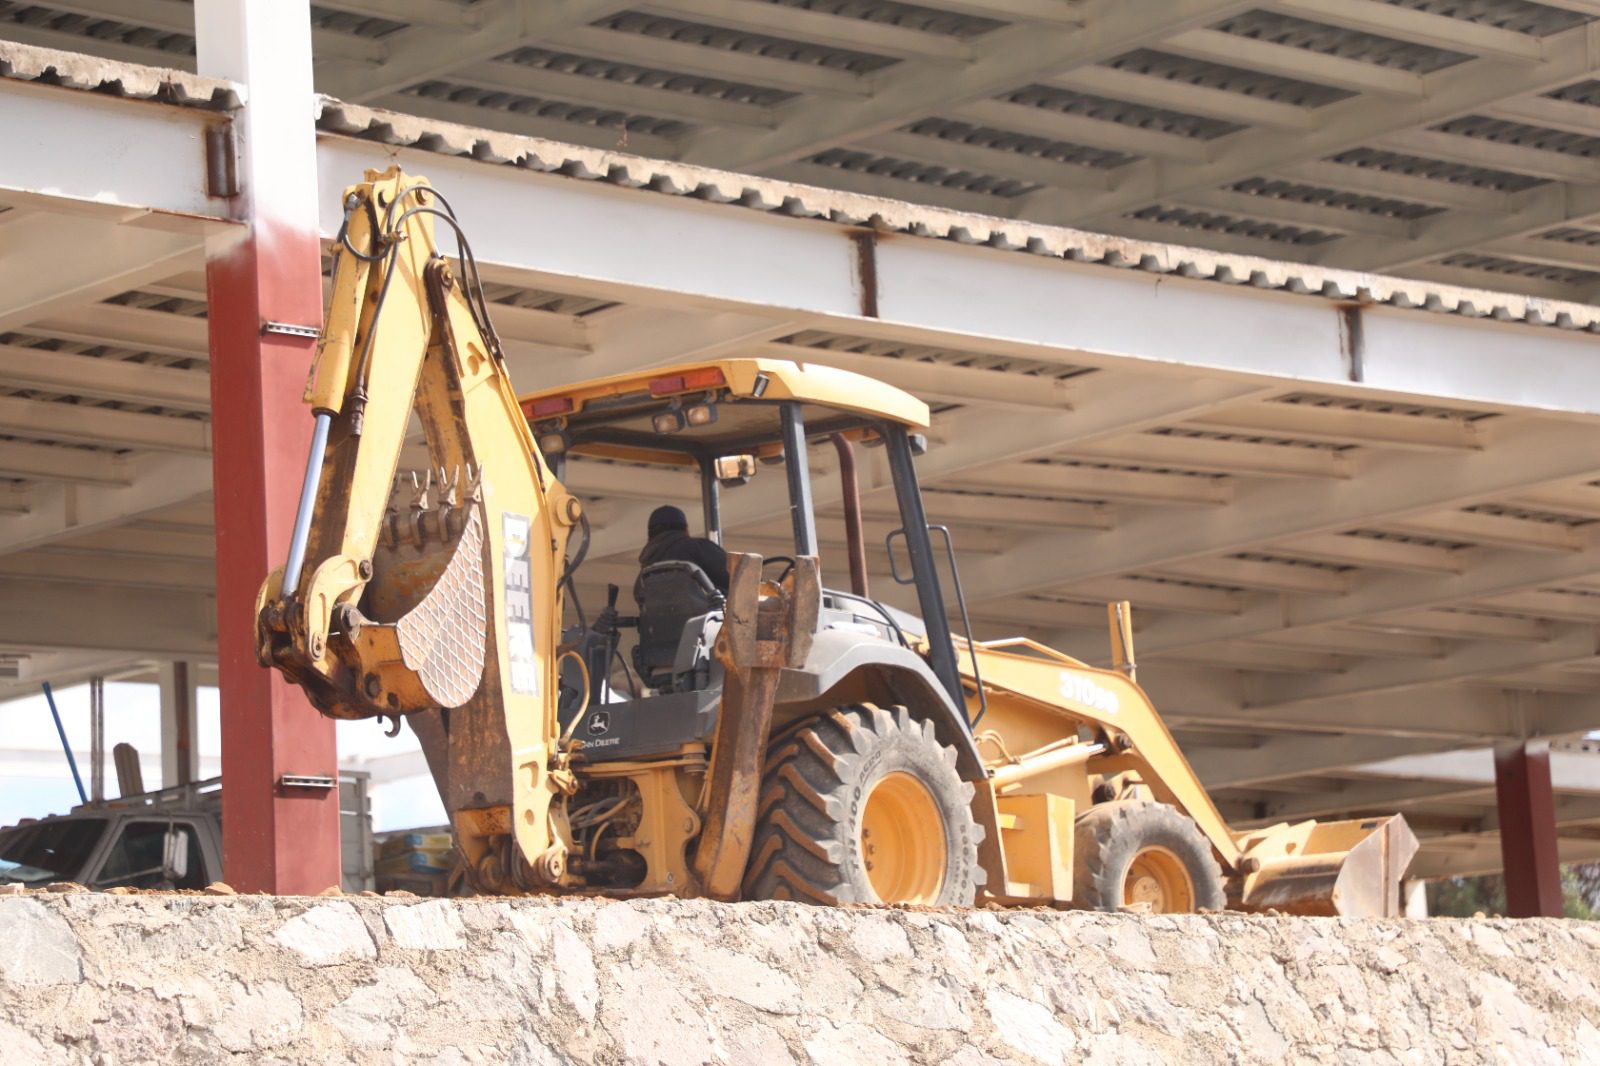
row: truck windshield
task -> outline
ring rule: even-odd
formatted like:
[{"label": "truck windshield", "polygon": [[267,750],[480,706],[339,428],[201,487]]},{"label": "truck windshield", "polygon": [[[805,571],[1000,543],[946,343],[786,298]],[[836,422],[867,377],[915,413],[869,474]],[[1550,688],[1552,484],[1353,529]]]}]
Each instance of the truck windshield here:
[{"label": "truck windshield", "polygon": [[80,818],[45,822],[16,828],[0,833],[0,881],[35,883],[70,880],[79,874],[105,829],[106,820],[98,818]]}]

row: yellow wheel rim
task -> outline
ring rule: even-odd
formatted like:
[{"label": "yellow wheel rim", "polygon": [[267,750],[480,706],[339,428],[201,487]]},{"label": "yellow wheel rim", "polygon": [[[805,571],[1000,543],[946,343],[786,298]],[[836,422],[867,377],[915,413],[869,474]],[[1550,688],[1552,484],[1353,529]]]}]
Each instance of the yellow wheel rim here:
[{"label": "yellow wheel rim", "polygon": [[1124,906],[1147,906],[1150,913],[1193,913],[1195,894],[1193,882],[1182,860],[1170,850],[1157,846],[1149,846],[1137,852],[1129,866],[1124,883]]},{"label": "yellow wheel rim", "polygon": [[896,771],[886,775],[875,784],[868,795],[862,817],[859,846],[871,887],[881,902],[927,904],[936,902],[944,883],[947,859],[942,817],[930,789],[910,773]]}]

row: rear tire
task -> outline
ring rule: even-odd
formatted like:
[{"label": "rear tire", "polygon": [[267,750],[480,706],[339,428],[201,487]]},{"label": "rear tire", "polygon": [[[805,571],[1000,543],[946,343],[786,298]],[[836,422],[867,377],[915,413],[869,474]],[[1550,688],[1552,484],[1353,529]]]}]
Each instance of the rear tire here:
[{"label": "rear tire", "polygon": [[1201,909],[1220,910],[1226,906],[1222,876],[1210,844],[1192,820],[1168,804],[1124,801],[1101,804],[1090,808],[1075,822],[1074,907],[1107,911],[1148,903],[1150,913],[1193,913]]},{"label": "rear tire", "polygon": [[943,906],[971,906],[983,877],[976,852],[983,835],[970,810],[975,787],[957,774],[955,749],[939,744],[932,722],[914,720],[906,708],[859,705],[840,708],[807,720],[780,736],[769,750],[743,895],[747,899],[785,899],[822,904],[910,903]]}]

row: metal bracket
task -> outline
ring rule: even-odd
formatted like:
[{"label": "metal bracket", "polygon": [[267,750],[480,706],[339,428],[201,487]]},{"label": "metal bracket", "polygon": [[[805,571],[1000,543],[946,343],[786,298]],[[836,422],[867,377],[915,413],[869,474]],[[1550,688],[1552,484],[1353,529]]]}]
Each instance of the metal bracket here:
[{"label": "metal bracket", "polygon": [[336,777],[325,775],[299,774],[284,774],[279,777],[279,786],[285,788],[299,788],[325,790],[331,790],[337,786]]},{"label": "metal bracket", "polygon": [[205,135],[205,152],[208,197],[227,199],[237,196],[240,192],[238,176],[238,147],[233,122],[217,122],[207,127]]},{"label": "metal bracket", "polygon": [[276,321],[263,321],[260,331],[262,335],[272,334],[313,339],[317,339],[320,335],[320,328]]}]

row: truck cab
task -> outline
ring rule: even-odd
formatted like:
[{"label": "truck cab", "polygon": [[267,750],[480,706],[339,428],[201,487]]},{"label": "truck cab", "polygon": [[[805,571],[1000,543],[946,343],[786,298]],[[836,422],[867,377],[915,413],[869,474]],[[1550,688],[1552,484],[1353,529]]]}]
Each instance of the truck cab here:
[{"label": "truck cab", "polygon": [[200,812],[154,816],[123,810],[102,810],[80,806],[69,814],[31,821],[0,831],[0,880],[36,887],[55,882],[75,882],[99,890],[120,887],[144,889],[199,889],[220,878],[221,857],[212,817]]},{"label": "truck cab", "polygon": [[[91,889],[196,890],[225,879],[221,832],[221,778],[213,778],[197,783],[75,806],[67,814],[27,820],[0,830],[0,883],[19,883],[32,888],[58,882],[75,882]],[[340,774],[343,890],[353,892],[372,888],[372,849],[366,773]]]}]

